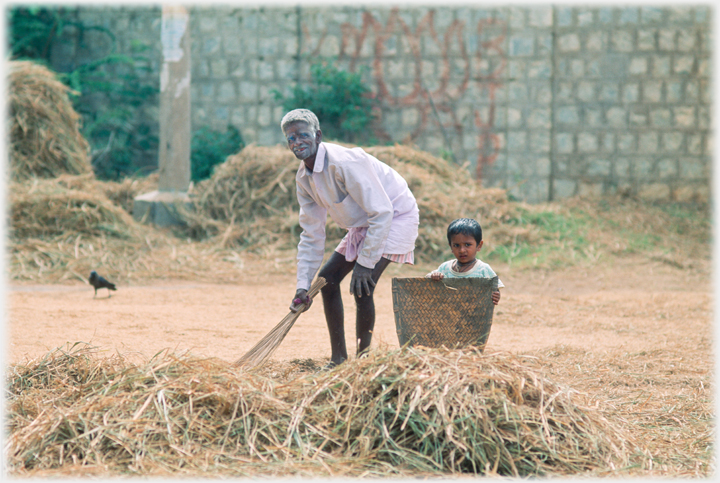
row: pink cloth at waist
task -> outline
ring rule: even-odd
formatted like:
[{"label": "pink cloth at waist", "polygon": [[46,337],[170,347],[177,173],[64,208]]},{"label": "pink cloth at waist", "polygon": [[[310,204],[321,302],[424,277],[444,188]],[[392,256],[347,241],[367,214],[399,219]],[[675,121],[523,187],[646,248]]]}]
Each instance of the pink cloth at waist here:
[{"label": "pink cloth at waist", "polygon": [[[368,227],[358,227],[356,228],[350,228],[346,236],[344,237],[336,248],[335,251],[345,256],[347,261],[355,261],[362,250]],[[393,254],[383,253],[382,257],[386,258],[397,263],[403,263],[414,264],[414,249],[409,252],[404,254]]]}]

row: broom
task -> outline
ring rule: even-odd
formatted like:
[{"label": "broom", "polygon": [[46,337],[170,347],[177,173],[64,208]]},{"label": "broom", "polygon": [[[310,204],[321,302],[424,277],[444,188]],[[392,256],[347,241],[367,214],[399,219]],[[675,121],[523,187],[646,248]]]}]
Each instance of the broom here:
[{"label": "broom", "polygon": [[[301,313],[307,309],[307,305],[303,305],[295,312],[290,311],[275,327],[244,355],[234,363],[235,366],[251,368],[261,365],[279,346]],[[322,277],[318,277],[311,286],[307,294],[311,300],[319,291],[322,287],[326,285],[326,280]]]}]

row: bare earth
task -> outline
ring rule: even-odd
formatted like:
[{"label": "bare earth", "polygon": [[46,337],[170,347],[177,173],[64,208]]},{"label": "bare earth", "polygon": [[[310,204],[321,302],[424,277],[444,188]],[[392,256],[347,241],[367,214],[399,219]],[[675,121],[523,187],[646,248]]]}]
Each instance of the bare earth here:
[{"label": "bare earth", "polygon": [[[112,353],[117,351],[131,358],[146,359],[165,349],[176,353],[234,361],[246,352],[285,316],[295,286],[292,266],[288,265],[258,279],[259,272],[247,266],[242,274],[246,281],[233,284],[198,284],[181,281],[153,282],[143,286],[122,286],[109,298],[103,288],[94,299],[92,288],[79,281],[71,285],[11,285],[8,296],[9,318],[5,362],[9,364],[27,362],[67,343],[86,342]],[[709,266],[680,269],[671,265],[637,258],[593,268],[576,268],[553,271],[514,271],[508,266],[495,267],[506,286],[496,309],[487,351],[531,352],[560,346],[607,355],[664,349],[674,351],[706,351],[711,358],[712,334],[712,298]],[[329,357],[329,342],[319,298],[309,311],[301,316],[273,357],[279,360],[312,358],[324,360]],[[421,276],[433,267],[400,267],[390,266],[376,291],[377,319],[373,344],[376,349],[398,347],[390,289],[392,276]],[[349,353],[354,351],[354,305],[348,293],[346,300],[346,334]]]}]

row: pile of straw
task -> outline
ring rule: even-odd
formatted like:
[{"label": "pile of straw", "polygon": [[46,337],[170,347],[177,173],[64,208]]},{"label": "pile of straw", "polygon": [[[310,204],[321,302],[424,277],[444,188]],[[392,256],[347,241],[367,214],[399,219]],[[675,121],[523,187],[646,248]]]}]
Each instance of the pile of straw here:
[{"label": "pile of straw", "polygon": [[134,281],[145,282],[149,279],[165,277],[209,281],[226,280],[238,277],[237,265],[243,261],[235,252],[218,250],[215,246],[179,239],[169,232],[138,223],[120,205],[157,180],[126,180],[120,183],[98,181],[90,174],[75,176],[66,174],[54,179],[35,179],[12,183],[9,187],[10,215],[8,245],[10,249],[10,271],[12,280],[26,280],[46,283],[78,278],[86,282],[90,270],[100,270],[113,280],[124,284]]},{"label": "pile of straw", "polygon": [[9,70],[9,102],[11,123],[10,130],[10,151],[11,175],[13,180],[23,180],[33,177],[52,178],[64,173],[77,174],[92,172],[89,157],[89,144],[80,133],[81,117],[73,108],[68,96],[69,88],[60,82],[52,71],[41,65],[28,61],[12,61],[8,63]]},{"label": "pile of straw", "polygon": [[56,237],[99,236],[106,236],[125,239],[139,236],[138,226],[127,212],[110,201],[93,181],[86,176],[82,177],[63,176],[52,180],[36,179],[22,183],[14,183],[10,188],[11,213],[10,228],[11,239],[26,239],[30,238],[51,239]]},{"label": "pile of straw", "polygon": [[[291,249],[296,245],[301,230],[297,221],[298,205],[295,192],[295,176],[299,161],[284,146],[262,147],[250,145],[218,166],[211,178],[198,184],[194,213],[188,214],[190,234],[197,238],[216,237],[225,247],[241,247],[258,253],[272,245],[275,249]],[[468,176],[467,169],[408,146],[366,147],[368,152],[397,170],[407,181],[418,202],[421,215],[421,222],[416,252],[422,260],[434,260],[447,256],[446,229],[451,220],[461,217],[477,218],[491,232],[512,216],[514,205],[508,201],[505,191],[500,189],[484,189]],[[329,221],[327,229],[328,246],[335,246],[346,231]],[[491,238],[491,243],[503,244],[517,235],[509,230],[498,230],[499,237]]]},{"label": "pile of straw", "polygon": [[533,371],[520,356],[462,351],[404,349],[388,352],[372,351],[368,357],[349,361],[332,371],[306,374],[269,365],[256,372],[242,371],[222,362],[161,353],[148,362],[133,364],[116,355],[102,360],[89,346],[77,345],[23,365],[11,365],[8,376],[6,457],[10,474],[31,476],[37,472],[101,470],[111,475],[218,474],[240,476],[340,473],[345,476],[494,474],[516,476],[599,474],[627,464],[626,435],[574,393]]}]

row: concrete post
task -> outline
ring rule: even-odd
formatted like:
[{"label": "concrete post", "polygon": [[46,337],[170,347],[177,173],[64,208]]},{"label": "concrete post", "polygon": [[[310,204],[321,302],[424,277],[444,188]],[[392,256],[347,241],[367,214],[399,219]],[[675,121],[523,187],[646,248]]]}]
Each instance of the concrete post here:
[{"label": "concrete post", "polygon": [[165,5],[162,9],[161,37],[163,61],[160,78],[160,135],[159,158],[159,190],[139,196],[134,199],[133,215],[135,219],[154,223],[162,226],[183,223],[178,211],[179,205],[190,206],[187,191],[191,178],[190,157],[191,123],[190,116],[191,49],[189,15],[185,6]]}]

